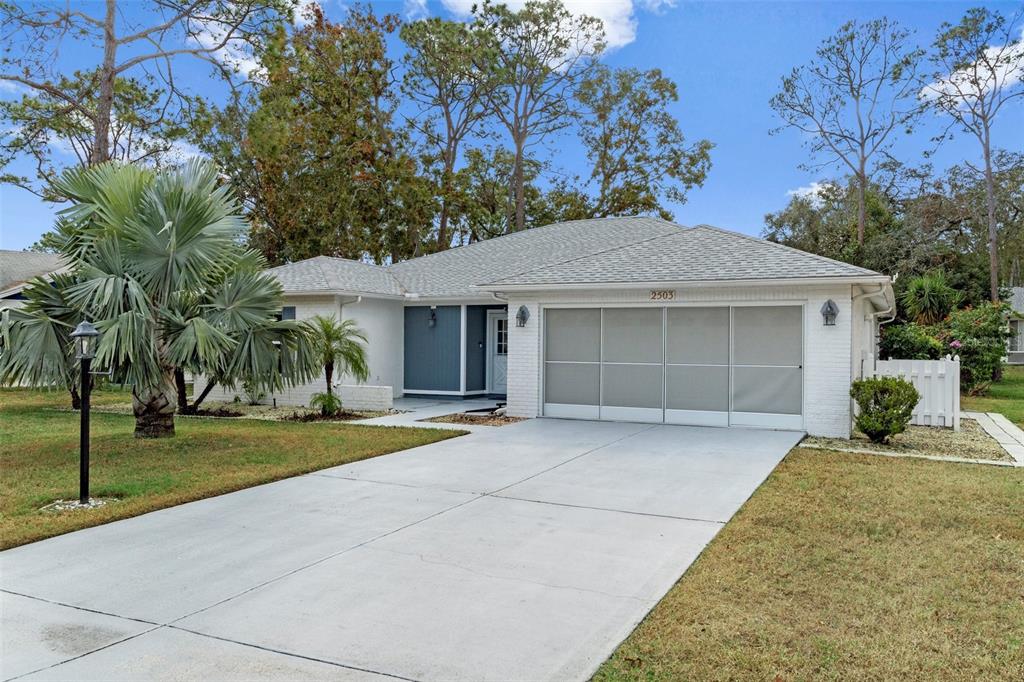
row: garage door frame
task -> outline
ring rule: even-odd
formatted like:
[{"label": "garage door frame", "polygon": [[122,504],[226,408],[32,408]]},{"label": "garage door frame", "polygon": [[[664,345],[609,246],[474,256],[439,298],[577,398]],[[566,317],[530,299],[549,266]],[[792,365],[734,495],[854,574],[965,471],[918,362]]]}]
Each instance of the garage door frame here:
[{"label": "garage door frame", "polygon": [[[542,303],[539,324],[539,402],[541,415],[546,417],[612,421],[638,421],[642,423],[682,423],[676,419],[669,422],[666,395],[668,381],[663,379],[662,421],[616,418],[601,413],[608,412],[608,406],[603,406],[603,381],[599,381],[599,403],[595,406],[581,406],[546,403],[546,375],[547,367],[546,338],[547,310],[559,309],[655,308],[663,310],[663,368],[667,357],[667,310],[673,308],[729,308],[729,314],[729,409],[724,421],[710,413],[706,419],[681,422],[692,425],[744,428],[769,428],[783,430],[803,430],[806,412],[807,378],[806,364],[807,342],[806,299],[787,299],[771,301],[734,300],[667,303],[663,301],[651,302],[620,302],[612,301],[577,303]],[[734,308],[766,308],[770,307],[798,307],[800,311],[800,414],[737,412],[733,410],[734,395]],[[604,314],[600,315],[599,334],[603,344],[604,328]],[[609,415],[623,414],[623,410],[612,408]],[[599,373],[603,370],[598,363]]]}]

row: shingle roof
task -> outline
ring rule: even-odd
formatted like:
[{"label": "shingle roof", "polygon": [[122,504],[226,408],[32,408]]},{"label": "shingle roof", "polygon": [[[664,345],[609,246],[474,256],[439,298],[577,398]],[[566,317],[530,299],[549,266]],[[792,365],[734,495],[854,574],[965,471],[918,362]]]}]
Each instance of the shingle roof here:
[{"label": "shingle roof", "polygon": [[571,221],[553,224],[478,242],[395,264],[388,268],[401,282],[408,291],[431,297],[461,297],[486,294],[471,287],[510,277],[531,269],[547,266],[679,231],[680,227],[656,218],[626,217]]},{"label": "shingle roof", "polygon": [[705,225],[691,228],[676,227],[664,234],[621,246],[611,246],[599,252],[538,268],[527,269],[515,275],[494,279],[486,283],[487,289],[503,286],[616,283],[729,281],[839,277],[871,277],[879,274],[866,269],[804,252],[771,242]]},{"label": "shingle roof", "polygon": [[25,251],[0,250],[0,291],[5,291],[15,287],[35,277],[49,274],[63,269],[64,265],[59,255],[55,254]]},{"label": "shingle roof", "polygon": [[309,259],[273,268],[267,271],[278,279],[286,293],[317,292],[347,292],[399,296],[405,293],[399,282],[391,275],[388,269],[378,266],[345,259],[325,256],[318,256]]},{"label": "shingle roof", "polygon": [[322,256],[271,269],[288,292],[346,292],[400,296],[407,293],[432,298],[487,298],[487,291],[519,285],[542,285],[785,279],[828,277],[876,277],[879,273],[745,235],[704,225],[688,228],[650,217],[623,217],[563,222],[491,239],[383,267],[349,260]]}]

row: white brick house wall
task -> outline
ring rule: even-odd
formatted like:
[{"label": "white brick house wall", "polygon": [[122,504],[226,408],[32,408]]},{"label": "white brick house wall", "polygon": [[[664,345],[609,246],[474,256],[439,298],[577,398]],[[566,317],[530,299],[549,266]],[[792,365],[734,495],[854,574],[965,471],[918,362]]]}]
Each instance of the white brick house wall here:
[{"label": "white brick house wall", "polygon": [[[540,416],[541,410],[542,307],[546,305],[632,305],[645,306],[684,305],[688,303],[729,303],[784,302],[804,305],[804,430],[813,435],[849,437],[851,425],[851,405],[849,389],[854,370],[852,289],[851,285],[820,285],[816,286],[760,286],[756,288],[676,288],[676,300],[669,303],[651,302],[648,289],[583,291],[567,289],[543,293],[509,294],[508,313],[512,319],[520,305],[527,305],[531,318],[524,328],[511,326],[508,362],[508,410],[511,415],[529,417]],[[825,327],[819,309],[828,298],[835,301],[840,310],[835,326]]]},{"label": "white brick house wall", "polygon": [[[345,408],[356,410],[386,410],[392,407],[396,389],[401,392],[403,315],[401,302],[381,299],[363,299],[357,303],[354,298],[347,298],[344,307],[337,296],[285,296],[283,305],[296,307],[295,320],[304,320],[319,315],[355,319],[358,325],[367,332],[368,341],[367,354],[370,367],[370,379],[366,385],[344,384],[337,389]],[[320,376],[314,381],[278,392],[268,393],[263,402],[268,403],[275,400],[279,405],[306,406],[313,394],[326,392],[326,381]],[[237,396],[243,400],[247,399],[240,385],[233,389],[217,386],[211,392],[207,401],[231,401]],[[200,393],[206,386],[205,377],[199,376],[194,380],[194,395]],[[350,378],[336,376],[334,380],[351,381]]]}]

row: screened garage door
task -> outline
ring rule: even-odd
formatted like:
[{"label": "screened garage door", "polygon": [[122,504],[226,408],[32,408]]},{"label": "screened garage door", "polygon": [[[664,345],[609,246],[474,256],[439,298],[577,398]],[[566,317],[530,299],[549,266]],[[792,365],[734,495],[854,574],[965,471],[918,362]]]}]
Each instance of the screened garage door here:
[{"label": "screened garage door", "polygon": [[545,416],[715,426],[751,426],[802,429],[802,308],[798,306],[722,306],[712,307],[620,308],[549,308],[544,311],[544,410]]}]

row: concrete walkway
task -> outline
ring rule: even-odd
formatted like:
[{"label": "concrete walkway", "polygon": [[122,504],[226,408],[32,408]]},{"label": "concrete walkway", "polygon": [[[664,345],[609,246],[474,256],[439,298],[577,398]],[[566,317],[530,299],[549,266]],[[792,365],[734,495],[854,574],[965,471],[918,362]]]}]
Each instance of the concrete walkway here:
[{"label": "concrete walkway", "polygon": [[798,433],[548,420],[531,420],[185,505],[0,552],[0,678],[34,680],[249,680],[320,679],[343,680],[585,680],[646,614],[799,439]]},{"label": "concrete walkway", "polygon": [[975,419],[983,429],[987,433],[1001,445],[1017,466],[1024,466],[1024,431],[1013,423],[1006,417],[999,413],[965,412],[963,416]]}]

